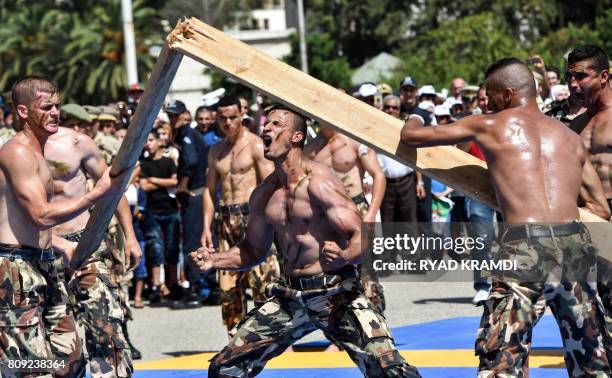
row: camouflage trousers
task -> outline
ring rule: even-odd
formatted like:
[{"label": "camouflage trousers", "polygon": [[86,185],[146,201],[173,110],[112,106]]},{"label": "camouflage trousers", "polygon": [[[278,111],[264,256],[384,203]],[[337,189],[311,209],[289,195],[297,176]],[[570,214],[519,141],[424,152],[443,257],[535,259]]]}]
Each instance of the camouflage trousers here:
[{"label": "camouflage trousers", "polygon": [[[383,286],[379,281],[375,271],[369,267],[367,265],[362,265],[361,272],[362,282],[365,289],[365,294],[366,296],[380,313],[384,313],[386,305]],[[362,218],[363,218],[369,209],[369,205],[363,193],[362,193],[352,198],[352,200],[355,204]]]},{"label": "camouflage trousers", "polygon": [[549,306],[559,326],[564,346],[564,357],[567,370],[570,376],[609,377],[610,368],[604,345],[611,341],[605,325],[603,306],[597,292],[595,283],[584,281],[564,282],[540,275],[543,266],[550,264],[550,260],[545,261],[544,256],[592,255],[596,253],[587,233],[567,236],[543,237],[533,237],[528,240],[503,241],[501,251],[504,256],[516,256],[519,265],[525,271],[543,279],[526,282],[503,276],[494,278],[492,288],[485,306],[476,342],[476,353],[480,359],[478,377],[527,377],[528,357],[530,349],[533,328],[543,313],[545,305]]},{"label": "camouflage trousers", "polygon": [[[253,298],[256,303],[265,301],[264,289],[266,284],[273,281],[279,277],[279,267],[274,250],[263,263],[247,271],[218,271],[218,280],[221,292],[221,308],[223,321],[229,331],[237,325],[247,314],[247,303],[246,288],[251,287]],[[234,212],[222,211],[228,207],[222,207],[216,218],[217,233],[219,240],[219,252],[225,252],[242,240],[245,234],[248,220],[248,211]],[[248,209],[246,205],[234,205]]]},{"label": "camouflage trousers", "polygon": [[209,367],[209,377],[254,377],[262,371],[267,361],[281,354],[285,349],[304,336],[318,329],[344,348],[363,374],[368,377],[420,377],[416,368],[406,363],[397,350],[385,320],[363,293],[363,287],[359,279],[351,278],[332,286],[314,290],[298,291],[277,282],[267,285],[266,290],[269,300],[253,310],[229,333],[232,337],[228,345],[214,356]]},{"label": "camouflage trousers", "polygon": [[[133,374],[132,355],[123,333],[122,326],[124,319],[124,312],[120,303],[120,287],[112,280],[109,262],[113,261],[112,254],[104,240],[99,247],[90,257],[87,263],[80,269],[73,273],[69,286],[79,322],[84,326],[86,344],[92,377],[129,377]],[[81,232],[65,236],[69,240],[76,241],[80,238]]]},{"label": "camouflage trousers", "polygon": [[[77,333],[76,324],[64,281],[59,278],[52,260],[41,260],[37,259],[27,260],[16,258],[0,257],[0,368],[2,377],[46,376],[63,377],[81,377],[85,375],[86,366],[79,337]],[[26,373],[8,369],[8,361],[22,359],[63,360],[64,368],[45,373]],[[20,250],[24,247],[0,245],[0,251],[5,253],[14,250]]]}]

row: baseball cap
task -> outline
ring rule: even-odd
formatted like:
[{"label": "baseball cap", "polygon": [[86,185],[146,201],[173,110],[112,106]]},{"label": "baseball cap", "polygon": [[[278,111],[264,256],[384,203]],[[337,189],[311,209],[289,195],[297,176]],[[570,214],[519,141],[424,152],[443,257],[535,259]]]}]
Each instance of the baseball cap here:
[{"label": "baseball cap", "polygon": [[376,95],[378,93],[378,89],[377,88],[374,84],[370,83],[363,83],[365,84],[361,84],[357,92],[358,96],[361,97],[367,97]]},{"label": "baseball cap", "polygon": [[447,106],[441,105],[437,105],[439,106],[435,106],[434,111],[434,115],[437,116],[450,116],[450,110]]},{"label": "baseball cap", "polygon": [[202,97],[203,105],[207,107],[211,107],[217,104],[220,99],[220,98],[224,96],[226,91],[225,88],[219,88],[215,90],[207,93]]},{"label": "baseball cap", "polygon": [[478,86],[474,85],[466,85],[460,90],[460,94],[461,96],[470,97],[476,96],[478,92],[479,88]]},{"label": "baseball cap", "polygon": [[165,109],[166,113],[179,114],[184,112],[187,110],[186,106],[183,101],[177,100],[173,100],[166,105]]},{"label": "baseball cap", "polygon": [[85,108],[77,104],[73,103],[69,103],[61,106],[60,111],[60,117],[62,121],[75,120],[85,122],[92,122],[92,116],[87,112]]},{"label": "baseball cap", "polygon": [[418,96],[426,95],[430,95],[437,96],[437,94],[434,87],[431,85],[425,85],[418,90]]},{"label": "baseball cap", "polygon": [[129,86],[128,91],[129,93],[134,92],[144,92],[144,88],[142,87],[140,83],[134,83]]},{"label": "baseball cap", "polygon": [[424,110],[433,109],[435,108],[435,104],[431,101],[423,101],[418,104],[418,106],[419,108]]},{"label": "baseball cap", "polygon": [[409,76],[405,77],[400,81],[400,89],[404,87],[410,86],[415,88],[418,87],[416,80]]}]

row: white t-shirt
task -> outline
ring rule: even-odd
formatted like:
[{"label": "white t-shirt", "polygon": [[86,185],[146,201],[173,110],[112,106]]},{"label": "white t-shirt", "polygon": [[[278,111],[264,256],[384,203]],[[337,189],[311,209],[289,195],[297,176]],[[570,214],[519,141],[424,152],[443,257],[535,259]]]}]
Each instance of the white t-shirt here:
[{"label": "white t-shirt", "polygon": [[381,166],[384,174],[386,178],[394,179],[404,177],[409,174],[413,172],[413,169],[387,156],[382,154],[378,154],[379,161],[381,162]]}]

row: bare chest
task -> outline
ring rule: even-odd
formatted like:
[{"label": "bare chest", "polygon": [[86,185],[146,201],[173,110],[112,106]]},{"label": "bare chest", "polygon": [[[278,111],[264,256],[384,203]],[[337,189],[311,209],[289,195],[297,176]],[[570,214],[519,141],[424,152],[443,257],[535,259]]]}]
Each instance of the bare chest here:
[{"label": "bare chest", "polygon": [[254,169],[254,162],[253,158],[249,152],[250,151],[247,144],[245,144],[240,146],[236,145],[224,153],[223,152],[215,162],[215,167],[222,177],[245,174]]},{"label": "bare chest", "polygon": [[276,230],[282,230],[287,231],[288,229],[297,230],[306,228],[314,219],[317,213],[312,206],[309,200],[306,188],[295,188],[291,189],[280,189],[274,192],[267,205],[265,211],[266,217],[272,224]]},{"label": "bare chest", "polygon": [[347,141],[341,140],[334,140],[321,149],[317,154],[315,158],[315,161],[322,163],[335,170],[336,172],[345,173],[349,171],[356,166],[358,158],[357,154],[352,145],[350,145]]},{"label": "bare chest", "polygon": [[592,154],[598,154],[605,153],[607,154],[612,153],[612,120],[605,123],[601,116],[591,120],[584,131],[589,133],[583,137],[583,141],[587,146]]},{"label": "bare chest", "polygon": [[67,144],[60,145],[48,142],[45,151],[46,164],[48,164],[51,173],[54,179],[62,181],[69,181],[78,176],[82,176],[80,152],[74,146]]}]

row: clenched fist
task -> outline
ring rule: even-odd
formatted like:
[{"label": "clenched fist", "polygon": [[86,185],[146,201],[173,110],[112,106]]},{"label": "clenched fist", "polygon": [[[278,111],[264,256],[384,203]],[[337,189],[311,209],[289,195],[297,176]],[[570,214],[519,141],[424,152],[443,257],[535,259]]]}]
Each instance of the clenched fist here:
[{"label": "clenched fist", "polygon": [[188,254],[187,261],[192,267],[200,272],[207,272],[213,268],[213,263],[211,253],[214,253],[214,249],[205,247],[200,247],[199,249]]},{"label": "clenched fist", "polygon": [[319,261],[324,271],[332,271],[337,270],[341,268],[347,264],[347,260],[344,256],[344,250],[339,247],[335,242],[327,241],[322,244]]}]

